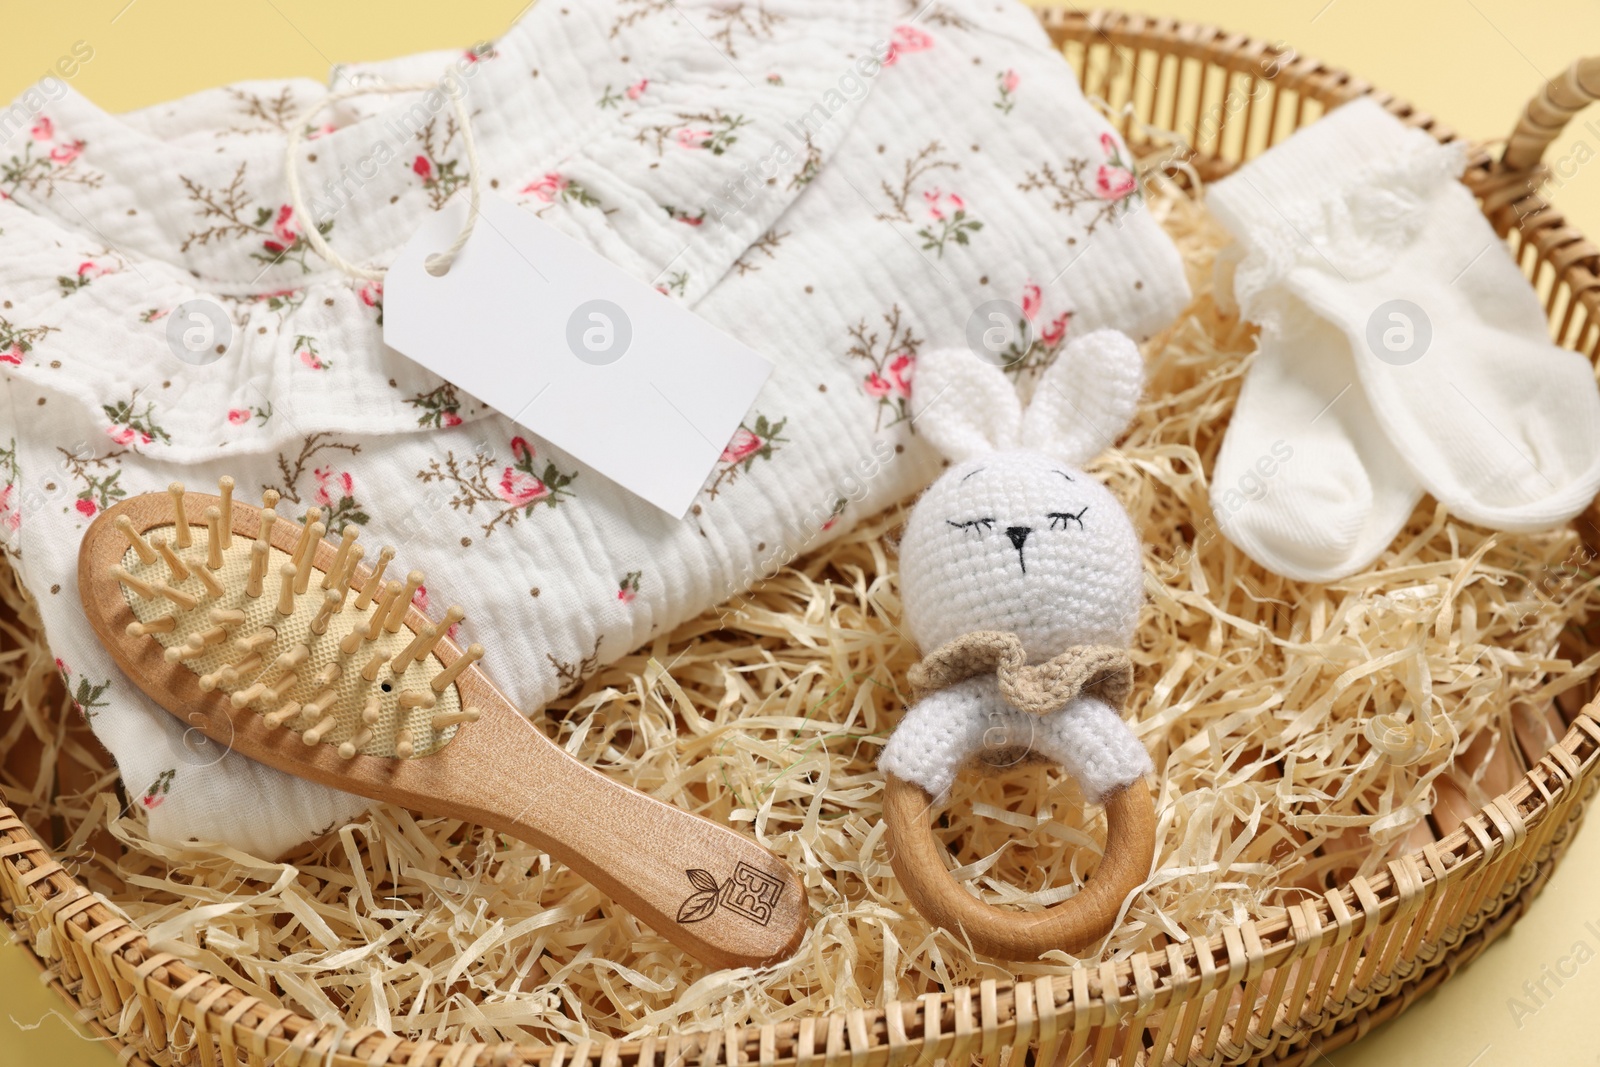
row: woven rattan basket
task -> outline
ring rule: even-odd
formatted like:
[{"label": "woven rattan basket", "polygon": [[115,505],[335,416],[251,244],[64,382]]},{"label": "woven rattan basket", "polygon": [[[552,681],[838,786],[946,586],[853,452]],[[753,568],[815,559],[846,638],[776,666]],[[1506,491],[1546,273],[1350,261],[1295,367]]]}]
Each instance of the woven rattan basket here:
[{"label": "woven rattan basket", "polygon": [[[1355,1039],[1449,977],[1513,924],[1550,875],[1582,817],[1600,750],[1600,721],[1566,701],[1570,729],[1548,752],[1525,752],[1530,771],[1451,835],[1388,864],[1384,871],[1289,907],[1283,920],[1228,926],[1211,938],[1020,984],[992,981],[883,1006],[774,1026],[683,1035],[659,1040],[547,1047],[419,1042],[321,1023],[272,1006],[147,944],[144,932],[75,880],[42,839],[49,821],[0,805],[0,910],[54,988],[84,1023],[138,1063],[451,1065],[537,1063],[555,1067],[698,1064],[887,1067],[930,1061],[1055,1065],[1300,1063]],[[1448,142],[1455,136],[1431,118],[1350,76],[1276,45],[1175,21],[1057,8],[1040,11],[1043,21],[1083,78],[1085,91],[1110,103],[1136,146],[1148,127],[1176,131],[1189,143],[1184,159],[1204,178],[1216,177],[1342,102],[1370,94],[1408,122]],[[1545,299],[1554,338],[1592,357],[1600,344],[1600,252],[1533,192],[1539,159],[1567,119],[1600,94],[1599,58],[1576,66],[1530,105],[1502,160],[1477,152],[1465,178]],[[20,740],[3,753],[7,767],[20,772],[39,755]]]}]

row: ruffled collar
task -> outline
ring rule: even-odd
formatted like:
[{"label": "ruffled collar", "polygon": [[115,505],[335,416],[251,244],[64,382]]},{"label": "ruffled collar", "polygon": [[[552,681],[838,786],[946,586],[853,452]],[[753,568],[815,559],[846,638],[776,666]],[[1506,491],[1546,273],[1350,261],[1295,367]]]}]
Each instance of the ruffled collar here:
[{"label": "ruffled collar", "polygon": [[[866,94],[852,100],[838,91],[840,80],[887,35],[899,9],[888,0],[813,0],[766,3],[759,22],[734,23],[708,38],[704,30],[725,15],[725,5],[689,2],[666,5],[620,0],[614,3],[534,5],[502,38],[485,47],[336,69],[334,80],[429,81],[450,71],[467,89],[486,186],[542,214],[643,279],[691,300],[708,289],[758,239],[823,166],[848,130]],[[324,92],[309,80],[214,89],[130,115],[112,115],[70,88],[37,114],[32,128],[12,137],[13,154],[0,192],[135,261],[169,262],[217,292],[248,296],[302,287],[328,270],[303,239],[306,226],[318,224],[346,258],[382,267],[424,218],[465,185],[467,165],[451,107],[442,95],[372,96],[320,117],[300,148],[300,173],[311,219],[290,210],[284,174],[285,126]]]}]

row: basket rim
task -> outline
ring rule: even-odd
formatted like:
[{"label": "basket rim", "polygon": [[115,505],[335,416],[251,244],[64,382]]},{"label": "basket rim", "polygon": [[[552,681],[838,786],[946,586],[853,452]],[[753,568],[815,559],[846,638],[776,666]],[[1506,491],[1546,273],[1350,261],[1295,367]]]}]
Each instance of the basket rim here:
[{"label": "basket rim", "polygon": [[[430,1063],[465,1047],[504,1061],[613,1067],[626,1063],[726,1062],[731,1065],[779,1060],[861,1067],[869,1050],[889,1048],[891,1066],[937,1055],[953,1063],[970,1052],[990,1053],[1002,1043],[1054,1042],[1130,1013],[1160,1010],[1245,979],[1247,1004],[1253,1003],[1256,978],[1299,955],[1359,944],[1364,933],[1390,919],[1424,907],[1446,884],[1521,851],[1533,832],[1577,799],[1569,824],[1581,819],[1581,802],[1595,784],[1588,774],[1600,758],[1599,701],[1579,711],[1562,738],[1504,794],[1497,796],[1448,836],[1390,861],[1383,870],[1290,906],[1279,919],[1223,924],[1216,934],[1109,962],[1085,961],[1069,973],[1030,980],[990,979],[876,1007],[834,1012],[776,1024],[691,1031],[666,1037],[547,1045],[410,1040],[372,1028],[348,1029],[273,1006],[169,953],[154,951],[141,928],[104,897],[77,883],[0,793],[0,881],[17,900],[16,912],[36,911],[56,933],[55,955],[71,954],[81,966],[84,999],[103,999],[120,1012],[127,985],[144,1001],[144,1040],[159,1051],[168,1047],[175,1018],[264,1055],[296,1050],[378,1064]],[[1293,56],[1273,77],[1328,109],[1365,95],[1444,144],[1460,141],[1454,131],[1412,105],[1337,68],[1270,43],[1196,22],[1100,9],[1085,12],[1063,0],[1034,10],[1054,42],[1093,41],[1206,61],[1238,73],[1260,75],[1262,62]],[[1600,253],[1537,191],[1536,173],[1508,171],[1482,145],[1471,147],[1465,181],[1503,237],[1513,222],[1558,266],[1559,276],[1594,318],[1600,314]],[[1390,1017],[1449,972],[1444,951],[1373,1001],[1378,1006],[1331,1027],[1291,1015],[1290,1029],[1305,1023],[1329,1035]],[[1469,959],[1509,924],[1501,909],[1493,923],[1466,928],[1457,946]],[[1534,874],[1508,888],[1502,901],[1524,900],[1543,884]],[[26,938],[16,938],[47,975],[54,970]],[[1467,912],[1464,901],[1436,917],[1435,928]],[[91,1027],[128,1052],[134,1049],[93,1018]],[[1487,883],[1474,893],[1474,906],[1486,898]],[[59,976],[49,984],[70,996]],[[1221,1010],[1210,1022],[1221,1030]]]}]

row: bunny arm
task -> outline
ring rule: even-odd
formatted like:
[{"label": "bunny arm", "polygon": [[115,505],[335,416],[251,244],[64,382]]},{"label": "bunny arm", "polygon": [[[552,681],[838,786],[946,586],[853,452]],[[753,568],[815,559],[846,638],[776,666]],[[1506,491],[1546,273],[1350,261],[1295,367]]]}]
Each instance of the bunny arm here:
[{"label": "bunny arm", "polygon": [[1007,766],[1031,753],[1060,764],[1078,782],[1091,802],[1101,803],[1107,796],[1151,773],[1154,767],[1144,746],[1112,707],[1095,697],[1079,697],[1043,717],[1014,708],[1001,697],[996,677],[988,675],[969,679],[925,696],[908,710],[884,749],[879,765],[884,772],[918,785],[940,804],[947,801],[956,777],[967,763],[977,757],[992,765]]}]

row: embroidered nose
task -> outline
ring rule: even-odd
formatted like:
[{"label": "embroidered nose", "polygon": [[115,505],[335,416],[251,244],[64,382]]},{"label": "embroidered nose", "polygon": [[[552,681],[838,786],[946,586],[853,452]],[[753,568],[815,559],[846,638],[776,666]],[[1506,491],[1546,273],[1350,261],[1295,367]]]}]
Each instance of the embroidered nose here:
[{"label": "embroidered nose", "polygon": [[1016,550],[1019,558],[1019,565],[1023,573],[1026,573],[1026,565],[1023,551],[1025,542],[1032,531],[1032,527],[1020,526],[1007,527],[1005,532]]}]

